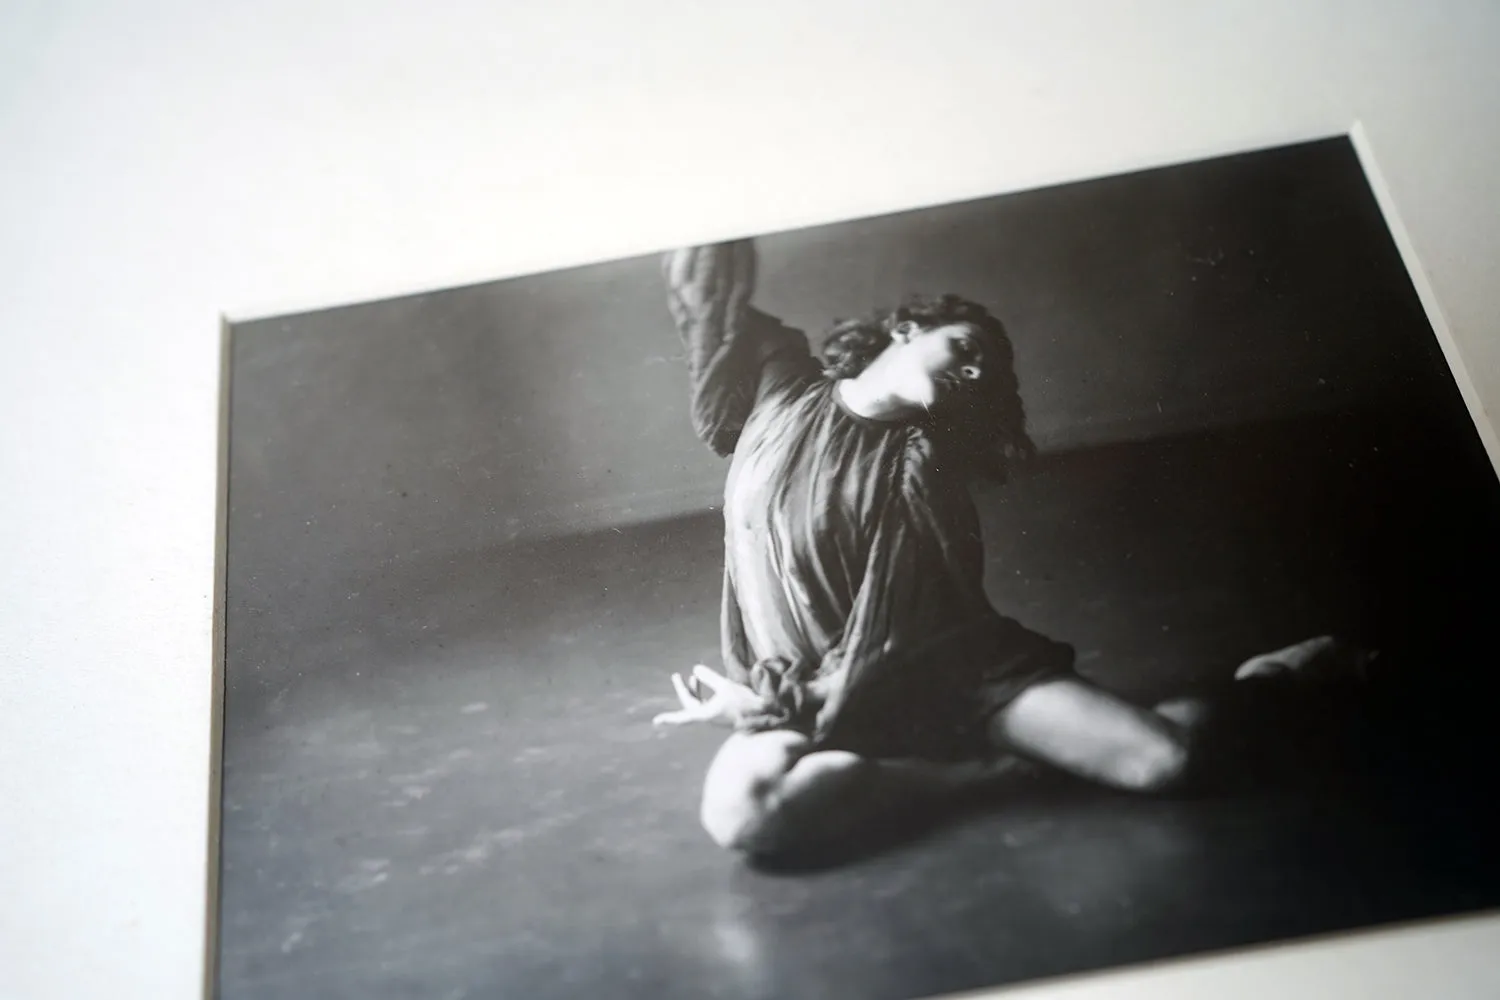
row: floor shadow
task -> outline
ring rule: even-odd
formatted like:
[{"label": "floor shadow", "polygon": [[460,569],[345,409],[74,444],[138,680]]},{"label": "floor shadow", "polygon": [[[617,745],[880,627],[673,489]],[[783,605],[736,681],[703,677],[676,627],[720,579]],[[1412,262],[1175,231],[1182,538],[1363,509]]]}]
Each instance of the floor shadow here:
[{"label": "floor shadow", "polygon": [[[717,515],[545,543],[415,555],[306,606],[275,606],[235,645],[226,723],[222,969],[235,997],[363,974],[372,996],[460,993],[563,996],[604,986],[626,996],[761,998],[820,989],[881,996],[918,995],[1492,905],[1500,898],[1492,799],[1494,674],[1486,624],[1500,602],[1491,575],[1500,558],[1492,496],[1406,425],[1388,434],[1336,419],[1050,457],[981,504],[996,606],[1079,649],[1081,672],[1146,704],[1233,670],[1236,658],[1347,624],[1404,653],[1413,681],[1385,707],[1385,736],[1333,767],[1322,754],[1278,788],[1155,799],[1120,796],[1059,777],[1005,782],[944,808],[909,811],[829,849],[742,862],[711,846],[693,819],[718,732],[652,730],[650,716],[672,706],[669,672],[715,656],[723,532]],[[401,983],[386,970],[392,946],[404,953]]]},{"label": "floor shadow", "polygon": [[755,870],[768,875],[795,876],[859,865],[896,852],[915,850],[943,832],[1013,809],[1033,813],[1053,809],[1063,813],[1082,804],[1097,803],[1128,796],[1029,762],[1018,762],[1009,773],[970,792],[929,803],[919,810],[905,810],[893,814],[858,834],[841,836],[836,842],[768,855],[750,856],[745,860]]}]

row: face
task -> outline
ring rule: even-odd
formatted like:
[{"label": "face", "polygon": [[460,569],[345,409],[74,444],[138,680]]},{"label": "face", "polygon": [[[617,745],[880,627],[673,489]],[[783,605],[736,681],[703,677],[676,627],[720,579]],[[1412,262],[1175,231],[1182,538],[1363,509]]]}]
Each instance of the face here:
[{"label": "face", "polygon": [[957,394],[969,390],[982,378],[987,360],[984,334],[968,324],[952,324],[925,330],[913,323],[901,323],[892,334],[892,345],[882,357],[892,393],[915,407],[930,409]]}]

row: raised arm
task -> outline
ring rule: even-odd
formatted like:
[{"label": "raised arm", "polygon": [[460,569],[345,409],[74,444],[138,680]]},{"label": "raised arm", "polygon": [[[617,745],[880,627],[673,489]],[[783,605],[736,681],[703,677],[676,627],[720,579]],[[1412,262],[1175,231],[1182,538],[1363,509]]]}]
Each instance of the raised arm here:
[{"label": "raised arm", "polygon": [[[671,311],[679,330],[684,333],[704,328],[709,332],[722,334],[733,324],[742,319],[755,289],[757,258],[753,242],[746,240],[676,250],[667,254],[663,264]],[[695,371],[702,367],[703,351],[690,353],[689,360]],[[701,343],[698,347],[712,347]]]},{"label": "raised arm", "polygon": [[756,252],[750,240],[673,251],[663,261],[669,308],[685,348],[692,387],[691,413],[695,432],[714,451],[724,456],[732,453],[747,418],[770,383],[811,368],[805,336],[750,306],[756,279]]}]

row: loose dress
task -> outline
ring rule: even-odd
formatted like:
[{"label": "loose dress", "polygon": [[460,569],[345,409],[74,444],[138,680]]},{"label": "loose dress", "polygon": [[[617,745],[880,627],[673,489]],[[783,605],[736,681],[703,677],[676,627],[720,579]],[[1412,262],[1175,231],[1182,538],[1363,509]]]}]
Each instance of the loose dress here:
[{"label": "loose dress", "polygon": [[984,555],[977,512],[963,476],[943,465],[926,432],[915,424],[872,421],[846,408],[834,380],[822,374],[803,333],[733,299],[734,291],[699,290],[696,309],[674,296],[673,311],[689,357],[695,429],[707,445],[731,459],[724,492],[725,558],[721,619],[724,672],[762,695],[765,709],[742,723],[744,730],[791,729],[805,733],[819,749],[846,749],[872,756],[950,759],[988,755],[988,719],[1028,686],[1073,673],[1073,649],[1027,629],[994,609],[983,587]]}]

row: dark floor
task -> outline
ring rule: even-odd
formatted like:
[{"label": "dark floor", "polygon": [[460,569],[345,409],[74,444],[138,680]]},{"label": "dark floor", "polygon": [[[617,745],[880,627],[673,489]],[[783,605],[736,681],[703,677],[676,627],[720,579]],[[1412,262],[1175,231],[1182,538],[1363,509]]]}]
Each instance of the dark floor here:
[{"label": "dark floor", "polygon": [[[721,540],[712,517],[435,560],[367,581],[337,608],[290,608],[231,642],[224,781],[221,994],[227,1000],[257,997],[912,997],[1500,904],[1500,878],[1480,816],[1489,788],[1441,757],[1386,752],[1397,779],[1176,801],[1129,799],[1065,786],[1028,788],[901,845],[836,867],[792,873],[755,870],[713,848],[695,825],[697,787],[720,732],[653,730],[649,718],[671,704],[667,673],[715,656]],[[1424,689],[1443,696],[1412,701],[1411,744],[1465,752],[1463,720],[1442,714],[1472,705],[1495,660],[1482,638],[1495,602],[1494,488],[1454,469],[1447,447],[1397,419],[1385,429],[1351,416],[1050,458],[1002,491],[983,493],[993,598],[1007,613],[1076,645],[1084,672],[1140,698],[1228,672],[1245,655],[1334,628],[1407,650],[1436,630],[1451,641],[1415,645]],[[298,658],[290,680],[259,683],[242,643],[274,636]]]}]

